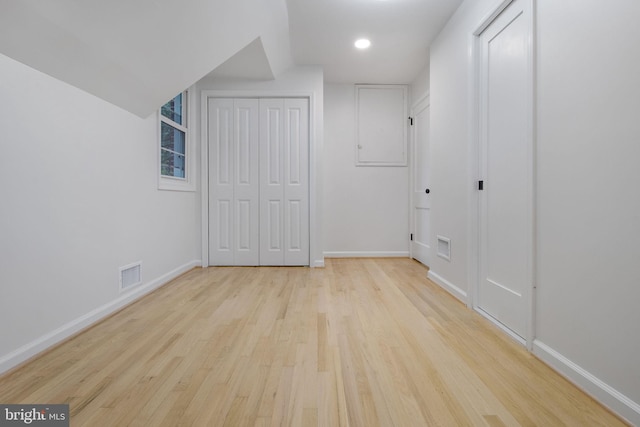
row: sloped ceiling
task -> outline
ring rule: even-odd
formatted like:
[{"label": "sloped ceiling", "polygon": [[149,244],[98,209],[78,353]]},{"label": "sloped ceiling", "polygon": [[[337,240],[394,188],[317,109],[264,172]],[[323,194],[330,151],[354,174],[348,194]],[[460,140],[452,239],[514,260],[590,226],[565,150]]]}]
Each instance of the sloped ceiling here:
[{"label": "sloped ceiling", "polygon": [[109,0],[59,0],[53,1],[31,0],[0,0],[0,52],[32,67],[95,95],[142,117],[147,117],[177,93],[191,85],[249,45],[264,69],[264,58],[268,58],[269,68],[276,73],[288,68],[292,63],[290,53],[287,10],[285,0]]},{"label": "sloped ceiling", "polygon": [[260,38],[252,42],[208,74],[205,78],[230,78],[250,80],[271,80],[276,77],[273,72],[270,65]]},{"label": "sloped ceiling", "polygon": [[[141,117],[147,117],[173,96],[204,77],[229,77],[251,79],[272,79],[295,63],[301,65],[321,65],[324,69],[325,81],[356,83],[410,83],[428,61],[428,46],[463,0],[108,0],[0,0],[0,52],[36,69],[95,95]],[[367,51],[355,51],[353,41],[358,37],[369,37],[374,45]]]}]

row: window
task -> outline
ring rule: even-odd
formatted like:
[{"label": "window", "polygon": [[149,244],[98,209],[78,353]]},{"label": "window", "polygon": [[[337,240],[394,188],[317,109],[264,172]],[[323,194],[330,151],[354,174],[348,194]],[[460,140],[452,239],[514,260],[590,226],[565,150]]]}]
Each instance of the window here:
[{"label": "window", "polygon": [[186,154],[186,143],[187,129],[185,125],[186,113],[183,102],[186,97],[186,92],[182,92],[165,104],[161,109],[161,154],[160,158],[161,176],[182,179],[186,178],[186,170],[185,166]]},{"label": "window", "polygon": [[189,130],[189,100],[188,91],[184,91],[176,96],[161,107],[159,114],[160,130],[159,161],[160,189],[171,190],[194,191],[194,176],[195,176],[192,144],[190,144]]}]

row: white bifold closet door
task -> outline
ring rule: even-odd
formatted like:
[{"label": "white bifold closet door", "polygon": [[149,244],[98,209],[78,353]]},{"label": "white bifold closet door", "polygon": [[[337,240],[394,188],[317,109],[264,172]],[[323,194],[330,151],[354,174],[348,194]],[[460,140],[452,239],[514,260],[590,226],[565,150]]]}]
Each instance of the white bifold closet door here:
[{"label": "white bifold closet door", "polygon": [[208,131],[209,139],[209,243],[210,265],[259,265],[259,175],[258,171],[259,133],[258,99],[212,99],[208,101],[209,127]]},{"label": "white bifold closet door", "polygon": [[260,265],[309,265],[309,201],[308,162],[309,152],[308,101],[304,99],[260,99]]},{"label": "white bifold closet door", "polygon": [[309,115],[307,99],[227,99],[211,98],[208,103],[209,165],[209,265],[309,265],[309,183],[308,179]]}]

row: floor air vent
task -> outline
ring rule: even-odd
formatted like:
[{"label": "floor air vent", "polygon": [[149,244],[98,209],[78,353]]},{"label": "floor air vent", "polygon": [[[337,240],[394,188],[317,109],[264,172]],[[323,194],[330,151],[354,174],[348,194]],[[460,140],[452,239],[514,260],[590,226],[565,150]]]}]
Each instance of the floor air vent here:
[{"label": "floor air vent", "polygon": [[120,267],[120,290],[124,290],[138,285],[142,282],[141,279],[141,262],[137,262],[126,266]]},{"label": "floor air vent", "polygon": [[438,256],[447,260],[450,261],[450,239],[445,237],[439,236],[437,236],[437,254]]}]

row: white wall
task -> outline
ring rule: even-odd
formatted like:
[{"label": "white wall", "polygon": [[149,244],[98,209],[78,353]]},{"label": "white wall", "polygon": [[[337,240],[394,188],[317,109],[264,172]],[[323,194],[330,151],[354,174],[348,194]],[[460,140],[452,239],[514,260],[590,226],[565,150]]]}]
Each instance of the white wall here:
[{"label": "white wall", "polygon": [[432,158],[431,165],[431,184],[432,218],[431,226],[432,234],[431,248],[437,248],[437,235],[450,238],[451,256],[450,262],[437,256],[432,256],[430,277],[464,300],[470,293],[468,272],[469,229],[469,194],[473,180],[469,163],[469,137],[471,119],[469,110],[470,92],[470,63],[469,58],[471,34],[495,0],[464,1],[430,48],[430,78],[431,130],[430,151]]},{"label": "white wall", "polygon": [[204,90],[214,90],[223,95],[236,97],[247,96],[297,96],[311,94],[313,98],[310,112],[312,116],[311,131],[312,136],[310,158],[310,234],[311,240],[310,257],[312,266],[324,266],[324,258],[323,209],[324,201],[322,197],[323,173],[324,115],[323,72],[321,67],[313,66],[295,66],[281,73],[276,79],[264,81],[260,80],[234,79],[208,76],[200,80],[197,84],[198,97]]},{"label": "white wall", "polygon": [[[600,2],[538,0],[538,67],[537,204],[538,248],[537,335],[539,342],[537,352],[546,357],[547,349],[557,352],[638,404],[640,400],[640,330],[640,309],[640,281],[637,264],[640,259],[640,168],[640,28],[637,21],[640,16],[640,2],[633,0],[615,0],[604,5]],[[640,406],[636,406],[634,422],[640,425]]]},{"label": "white wall", "polygon": [[430,78],[430,68],[428,64],[423,70],[421,70],[411,83],[409,92],[410,96],[410,100],[409,107],[411,108],[412,106],[429,92]]},{"label": "white wall", "polygon": [[[112,311],[134,297],[199,262],[199,195],[195,192],[170,192],[157,190],[157,117],[142,119],[0,54],[0,154],[2,161],[0,174],[0,372],[5,370]],[[123,295],[119,293],[119,266],[142,260],[143,286]]]},{"label": "white wall", "polygon": [[355,167],[355,86],[350,84],[325,84],[325,141],[324,160],[325,168],[324,193],[325,225],[325,255],[330,256],[408,256],[409,229],[408,218],[408,167]]},{"label": "white wall", "polygon": [[[534,352],[608,406],[640,426],[640,366],[637,362],[640,346],[638,327],[640,323],[638,274],[635,265],[640,257],[640,192],[637,187],[640,177],[638,162],[640,155],[640,58],[637,47],[640,43],[640,29],[636,22],[640,12],[640,4],[633,0],[618,0],[603,6],[602,2],[536,0],[537,30],[536,219],[536,338]],[[450,263],[436,257],[431,268],[439,282],[464,299],[469,287],[468,251],[471,237],[467,231],[471,216],[470,200],[475,177],[471,176],[470,115],[470,50],[473,31],[499,0],[466,0],[431,47],[431,118],[433,233],[451,237],[452,258]]]}]

